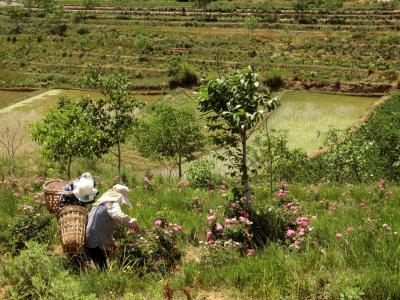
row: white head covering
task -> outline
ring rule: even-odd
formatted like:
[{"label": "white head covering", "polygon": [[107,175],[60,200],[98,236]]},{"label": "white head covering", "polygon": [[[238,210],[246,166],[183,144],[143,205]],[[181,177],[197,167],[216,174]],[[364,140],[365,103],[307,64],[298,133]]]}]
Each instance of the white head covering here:
[{"label": "white head covering", "polygon": [[94,183],[93,179],[84,177],[81,177],[79,180],[73,183],[74,191],[73,189],[73,194],[82,202],[88,202],[93,201],[97,193],[97,191],[94,187]]},{"label": "white head covering", "polygon": [[132,207],[127,194],[129,191],[128,187],[125,186],[120,184],[116,184],[118,185],[113,186],[113,188],[107,191],[98,199],[94,205],[95,206],[99,205],[105,202],[116,202],[120,205],[125,204],[130,208],[132,208]]},{"label": "white head covering", "polygon": [[128,194],[129,190],[127,186],[121,184],[117,184],[113,186],[112,190],[121,194],[122,198],[122,203],[126,204],[130,209],[132,206],[128,198]]}]

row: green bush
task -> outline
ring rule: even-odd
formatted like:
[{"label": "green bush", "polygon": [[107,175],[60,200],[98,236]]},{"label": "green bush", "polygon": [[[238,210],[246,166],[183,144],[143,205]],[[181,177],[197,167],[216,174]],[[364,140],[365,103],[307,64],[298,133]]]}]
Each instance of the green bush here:
[{"label": "green bush", "polygon": [[17,212],[10,220],[6,228],[0,232],[0,245],[3,251],[9,252],[13,255],[17,255],[21,250],[25,248],[25,243],[28,241],[34,241],[48,245],[52,243],[55,236],[56,227],[52,217],[44,206],[37,204],[32,206],[28,205],[22,205]]},{"label": "green bush", "polygon": [[68,28],[68,25],[66,24],[57,24],[51,28],[50,33],[54,35],[65,36],[65,34]]},{"label": "green bush", "polygon": [[41,245],[35,242],[27,242],[27,249],[20,252],[20,255],[9,260],[2,265],[1,272],[3,284],[6,288],[6,295],[8,299],[76,299],[80,299],[79,294],[79,284],[62,268],[62,257],[55,254],[47,252],[45,245]]},{"label": "green bush", "polygon": [[274,69],[267,71],[264,75],[264,82],[263,80],[264,85],[265,85],[273,91],[279,90],[285,86],[285,83],[282,77],[282,72],[279,70]]},{"label": "green bush", "polygon": [[169,79],[169,88],[184,87],[190,87],[198,83],[198,78],[191,65],[184,61],[182,56],[175,55],[170,57],[168,61],[168,65],[167,72]]},{"label": "green bush", "polygon": [[117,259],[119,263],[124,270],[133,272],[139,274],[143,274],[149,272],[156,272],[165,273],[171,270],[180,260],[182,253],[178,248],[177,241],[178,235],[181,230],[180,226],[176,224],[169,224],[163,219],[159,219],[154,222],[155,226],[138,234],[132,233],[123,234],[119,233],[120,237],[118,241],[118,246]]},{"label": "green bush", "polygon": [[209,160],[205,159],[199,159],[193,161],[189,163],[185,171],[186,176],[189,181],[190,185],[195,188],[204,188],[209,189],[214,187],[215,183],[216,177],[212,170],[214,169],[215,163]]},{"label": "green bush", "polygon": [[90,31],[86,28],[79,28],[77,31],[78,34],[81,35],[86,35],[90,33]]},{"label": "green bush", "polygon": [[141,53],[151,52],[154,50],[154,46],[153,42],[147,35],[140,33],[136,36],[135,41],[135,47],[139,49]]}]

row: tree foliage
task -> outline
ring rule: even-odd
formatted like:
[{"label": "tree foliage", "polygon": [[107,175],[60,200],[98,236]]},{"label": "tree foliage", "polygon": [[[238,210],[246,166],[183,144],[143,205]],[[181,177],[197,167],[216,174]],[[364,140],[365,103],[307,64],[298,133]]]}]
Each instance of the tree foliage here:
[{"label": "tree foliage", "polygon": [[104,152],[104,148],[101,143],[105,140],[103,132],[99,128],[94,117],[97,113],[91,99],[87,97],[82,98],[75,102],[66,96],[61,96],[58,101],[57,106],[51,109],[46,115],[43,120],[38,121],[31,129],[32,138],[41,146],[41,154],[45,157],[60,163],[62,167],[66,169],[68,178],[72,175],[70,171],[72,162],[79,157],[88,157],[94,155],[100,156]]},{"label": "tree foliage", "polygon": [[[247,155],[247,141],[257,125],[263,118],[266,113],[271,112],[277,108],[279,104],[278,99],[272,96],[269,90],[263,91],[259,91],[260,85],[257,79],[258,75],[254,71],[250,66],[242,71],[238,71],[225,78],[224,77],[216,79],[209,78],[200,90],[199,101],[199,110],[207,115],[207,125],[209,130],[214,133],[214,140],[216,144],[225,148],[228,157],[234,170],[232,175],[236,175],[236,170],[239,170],[247,201],[251,202],[251,195],[249,185]],[[226,157],[220,156],[221,160]]]},{"label": "tree foliage", "polygon": [[114,155],[117,159],[117,165],[119,178],[121,178],[122,156],[122,146],[131,132],[133,126],[137,125],[137,112],[144,105],[131,94],[129,86],[129,81],[127,77],[123,75],[117,74],[106,76],[101,75],[95,68],[89,66],[86,73],[86,78],[83,84],[90,87],[100,88],[104,98],[99,100],[96,104],[96,115],[91,117],[96,119],[97,126],[102,133],[102,145],[104,150]]},{"label": "tree foliage", "polygon": [[272,194],[271,182],[277,182],[299,180],[303,170],[308,164],[308,159],[305,152],[300,149],[290,149],[288,145],[287,133],[283,131],[269,130],[271,131],[262,131],[253,137],[249,147],[249,159],[251,171],[257,175],[262,177],[266,176],[270,181],[270,190]]},{"label": "tree foliage", "polygon": [[202,150],[205,143],[204,136],[201,132],[201,127],[197,121],[194,113],[185,109],[179,109],[164,105],[160,105],[151,116],[142,122],[136,133],[136,137],[139,151],[142,155],[147,156],[155,160],[166,160],[177,164],[179,171],[179,177],[182,177],[182,159],[185,158],[189,160],[194,158],[193,154]]}]

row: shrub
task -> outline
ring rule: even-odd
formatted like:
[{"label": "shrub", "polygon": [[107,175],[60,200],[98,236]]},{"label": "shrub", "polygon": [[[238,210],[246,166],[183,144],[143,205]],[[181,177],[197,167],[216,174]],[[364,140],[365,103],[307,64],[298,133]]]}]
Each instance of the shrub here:
[{"label": "shrub", "polygon": [[186,176],[189,181],[191,186],[195,188],[204,188],[209,189],[215,187],[215,181],[216,177],[212,170],[214,169],[215,163],[209,160],[205,159],[199,159],[191,162],[188,165],[185,172]]},{"label": "shrub", "polygon": [[90,33],[90,31],[86,28],[79,28],[77,31],[78,34],[81,35],[85,35]]},{"label": "shrub", "polygon": [[57,24],[51,28],[50,33],[54,35],[64,36],[68,28],[68,25],[66,24]]},{"label": "shrub", "polygon": [[154,48],[153,42],[147,35],[140,33],[136,36],[135,41],[135,46],[142,52],[140,53],[152,52]]},{"label": "shrub", "polygon": [[181,230],[180,226],[176,224],[168,224],[166,220],[160,219],[154,222],[154,226],[151,228],[138,234],[134,233],[127,233],[124,235],[120,233],[120,237],[118,241],[118,251],[116,255],[120,265],[127,271],[133,271],[138,273],[155,272],[165,273],[171,270],[181,258],[182,254],[177,245],[177,241],[178,235]]},{"label": "shrub", "polygon": [[167,73],[169,78],[169,84],[170,88],[183,87],[190,87],[197,84],[198,80],[197,76],[193,70],[192,66],[187,63],[183,60],[182,56],[174,55],[169,58],[168,63]]},{"label": "shrub", "polygon": [[73,13],[72,18],[72,22],[76,24],[80,23],[86,19],[87,17],[85,12],[75,12],[77,13]]},{"label": "shrub", "polygon": [[21,251],[20,255],[8,261],[2,267],[2,274],[4,278],[4,284],[6,287],[6,294],[8,298],[17,299],[79,299],[79,287],[78,283],[74,281],[62,267],[62,258],[57,255],[46,251],[46,246],[33,242],[28,242],[26,250]]},{"label": "shrub", "polygon": [[25,243],[28,241],[35,241],[47,245],[51,244],[55,234],[55,227],[52,223],[52,218],[45,207],[38,204],[32,206],[26,205],[22,205],[17,212],[11,219],[7,228],[0,233],[0,244],[3,249],[4,250],[14,255],[18,254],[21,250],[25,248]]},{"label": "shrub", "polygon": [[279,90],[285,86],[285,83],[282,77],[282,72],[279,70],[273,69],[266,72],[265,71],[264,77],[264,81],[263,83],[273,91]]}]

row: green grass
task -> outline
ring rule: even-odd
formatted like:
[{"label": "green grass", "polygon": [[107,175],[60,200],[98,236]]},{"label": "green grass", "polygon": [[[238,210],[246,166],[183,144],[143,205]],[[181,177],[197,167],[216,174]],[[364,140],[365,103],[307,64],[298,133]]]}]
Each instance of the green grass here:
[{"label": "green grass", "polygon": [[284,93],[281,99],[281,106],[274,113],[269,124],[272,128],[287,130],[288,136],[289,146],[293,148],[302,148],[308,152],[316,150],[322,146],[323,137],[319,135],[333,128],[342,130],[347,128],[356,123],[357,119],[367,112],[368,109],[379,99],[377,98],[339,95],[298,91]]},{"label": "green grass", "polygon": [[16,91],[0,90],[0,110],[6,107],[14,104],[26,98],[30,97],[37,92],[32,92]]},{"label": "green grass", "polygon": [[[376,192],[375,185],[362,185],[352,186],[325,184],[308,186],[292,185],[288,188],[289,192],[299,203],[302,210],[302,215],[317,216],[317,220],[311,222],[313,232],[307,241],[303,250],[297,251],[278,243],[271,243],[258,251],[254,257],[247,257],[231,251],[218,251],[210,249],[206,246],[194,246],[184,237],[179,244],[186,254],[177,270],[165,275],[150,274],[140,278],[136,275],[119,271],[111,260],[111,271],[100,274],[89,268],[85,271],[72,274],[74,291],[82,296],[95,295],[99,299],[163,299],[163,288],[168,281],[174,292],[174,299],[185,299],[182,289],[187,287],[194,299],[204,297],[223,299],[340,299],[396,299],[400,297],[400,266],[397,258],[400,254],[400,221],[400,188],[392,183],[387,189],[387,197],[381,199],[375,198]],[[171,222],[182,225],[185,233],[195,232],[196,239],[204,240],[207,227],[206,217],[209,209],[216,209],[218,214],[222,214],[221,206],[226,202],[219,191],[210,192],[188,188],[177,190],[177,182],[167,183],[164,178],[156,178],[155,186],[160,186],[155,191],[149,192],[143,189],[138,178],[137,185],[129,195],[134,208],[127,212],[138,220],[143,229],[151,226],[155,219],[165,217]],[[198,196],[204,204],[204,209],[201,213],[190,210],[186,205],[194,196]],[[262,186],[255,184],[255,206],[268,203]],[[54,278],[54,289],[61,283]],[[108,180],[99,175],[98,179],[104,183]],[[1,213],[6,213],[5,206],[0,206]],[[341,233],[343,237],[337,238],[335,233]],[[63,284],[72,284],[70,279]],[[61,285],[58,288],[69,288]],[[104,189],[106,184],[99,188]]]}]

